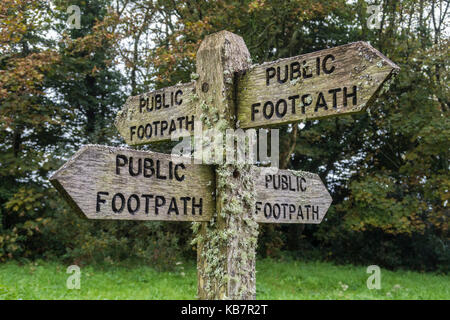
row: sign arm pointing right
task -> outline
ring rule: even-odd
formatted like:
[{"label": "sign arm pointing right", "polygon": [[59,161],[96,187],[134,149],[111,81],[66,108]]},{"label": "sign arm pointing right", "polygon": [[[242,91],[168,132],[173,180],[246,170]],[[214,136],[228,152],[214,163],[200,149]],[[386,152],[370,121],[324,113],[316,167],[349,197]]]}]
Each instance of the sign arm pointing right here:
[{"label": "sign arm pointing right", "polygon": [[271,125],[291,123],[303,120],[309,120],[345,114],[359,113],[363,111],[374,102],[383,84],[394,74],[398,72],[399,67],[366,42],[356,42],[350,44],[253,66],[239,77],[237,88],[238,92],[237,115],[241,128],[251,128]]}]

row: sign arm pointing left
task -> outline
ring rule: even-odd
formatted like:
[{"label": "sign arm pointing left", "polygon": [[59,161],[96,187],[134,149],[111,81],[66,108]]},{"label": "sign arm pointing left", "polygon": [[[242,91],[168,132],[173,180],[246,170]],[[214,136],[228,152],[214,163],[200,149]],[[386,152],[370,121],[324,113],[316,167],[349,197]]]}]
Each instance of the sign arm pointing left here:
[{"label": "sign arm pointing left", "polygon": [[51,183],[63,197],[73,210],[82,218],[86,217],[81,209],[77,203],[66,190],[63,185],[66,179],[65,176],[65,172],[80,155],[84,152],[86,148],[89,148],[89,145],[85,145],[80,149],[62,166],[55,172],[53,174],[49,179]]},{"label": "sign arm pointing left", "polygon": [[73,157],[50,178],[51,183],[60,191],[74,210],[90,219],[150,220],[189,221],[209,221],[215,209],[215,201],[213,197],[215,189],[213,168],[205,165],[191,164],[189,159],[158,153],[95,145],[88,145],[82,147]]}]

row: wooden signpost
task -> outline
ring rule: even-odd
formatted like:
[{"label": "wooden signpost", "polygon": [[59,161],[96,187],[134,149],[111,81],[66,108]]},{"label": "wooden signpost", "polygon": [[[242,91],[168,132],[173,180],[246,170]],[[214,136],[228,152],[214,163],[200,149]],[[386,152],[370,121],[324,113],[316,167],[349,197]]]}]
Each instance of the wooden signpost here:
[{"label": "wooden signpost", "polygon": [[[255,299],[255,253],[259,223],[320,223],[333,200],[317,174],[300,171],[283,170],[273,173],[249,164],[217,164],[213,166],[191,164],[190,160],[158,153],[100,146],[85,146],[51,177],[51,181],[77,212],[91,219],[154,220],[193,221],[194,239],[197,245],[198,297],[202,299]],[[171,139],[172,134],[184,130],[190,134],[194,133],[194,121],[208,119],[208,127],[223,132],[227,129],[250,128],[360,112],[372,104],[383,85],[399,68],[367,43],[360,42],[255,66],[249,66],[250,55],[242,38],[225,30],[205,37],[197,53],[197,80],[129,98],[115,120],[116,128],[130,146]]]}]

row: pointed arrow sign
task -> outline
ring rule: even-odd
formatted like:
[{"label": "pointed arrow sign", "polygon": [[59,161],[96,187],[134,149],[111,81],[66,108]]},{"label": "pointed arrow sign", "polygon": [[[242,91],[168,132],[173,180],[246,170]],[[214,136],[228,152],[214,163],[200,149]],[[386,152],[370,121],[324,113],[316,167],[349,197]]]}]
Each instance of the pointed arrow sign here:
[{"label": "pointed arrow sign", "polygon": [[302,171],[280,170],[276,172],[272,172],[273,168],[259,168],[259,173],[255,182],[256,200],[255,211],[256,221],[262,223],[300,223],[317,224],[321,222],[333,200],[318,175]]},{"label": "pointed arrow sign", "polygon": [[194,130],[194,121],[199,119],[196,118],[195,94],[195,82],[185,83],[136,96],[129,97],[122,109],[117,115],[115,122],[115,126],[128,145],[137,145],[166,140],[170,140],[173,133],[178,133],[182,130],[192,133]]},{"label": "pointed arrow sign", "polygon": [[149,220],[192,221],[209,221],[215,209],[215,201],[213,197],[215,189],[214,171],[211,167],[204,165],[190,164],[190,160],[164,154],[103,146],[93,145],[88,145],[83,147],[64,165],[50,178],[51,182],[66,199],[76,212],[90,219]]},{"label": "pointed arrow sign", "polygon": [[287,123],[360,112],[364,110],[374,102],[383,85],[393,74],[398,72],[399,67],[366,42],[357,42],[346,45],[254,66],[242,74],[238,80],[237,99],[237,116],[240,128],[248,128]]}]

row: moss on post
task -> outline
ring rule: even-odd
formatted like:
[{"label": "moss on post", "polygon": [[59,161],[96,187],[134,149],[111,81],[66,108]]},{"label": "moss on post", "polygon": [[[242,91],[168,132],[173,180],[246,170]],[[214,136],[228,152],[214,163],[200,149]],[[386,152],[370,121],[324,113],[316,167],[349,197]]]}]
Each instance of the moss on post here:
[{"label": "moss on post", "polygon": [[[253,168],[248,164],[216,164],[216,213],[209,223],[194,223],[192,227],[195,235],[194,241],[197,245],[198,254],[198,299],[255,299],[255,254],[258,232],[258,226],[253,215],[255,202]],[[236,127],[234,74],[249,67],[250,56],[247,48],[242,38],[227,31],[223,31],[206,37],[202,43],[197,54],[197,71],[196,92],[199,98],[197,113],[207,126],[223,133],[227,129]]]}]

